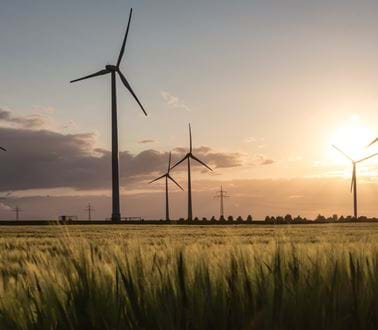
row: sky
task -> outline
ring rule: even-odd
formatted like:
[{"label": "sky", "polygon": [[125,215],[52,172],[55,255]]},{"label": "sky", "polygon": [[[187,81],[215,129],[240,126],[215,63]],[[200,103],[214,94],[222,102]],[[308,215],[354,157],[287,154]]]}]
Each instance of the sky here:
[{"label": "sky", "polygon": [[[222,184],[232,197],[226,202],[226,213],[245,216],[251,213],[255,218],[290,213],[313,217],[320,213],[327,215],[353,213],[350,189],[351,163],[330,146],[335,144],[356,159],[378,152],[378,145],[367,149],[366,145],[378,135],[378,26],[376,1],[329,0],[325,1],[269,0],[118,1],[109,2],[84,0],[48,1],[3,0],[0,13],[0,144],[10,151],[1,154],[0,189],[0,219],[15,218],[11,208],[19,206],[25,219],[51,219],[63,214],[73,214],[86,218],[85,207],[90,202],[95,209],[95,218],[110,217],[110,80],[105,76],[70,85],[71,80],[99,70],[116,61],[131,7],[135,10],[121,68],[149,113],[146,118],[118,81],[118,109],[122,215],[158,219],[164,217],[164,197],[162,184],[147,184],[166,169],[169,150],[176,162],[188,146],[188,123],[192,124],[195,153],[215,169],[211,174],[196,166],[193,175],[194,214],[199,217],[218,215],[219,204],[213,197]],[[358,165],[358,185],[360,213],[369,216],[378,216],[378,157]],[[179,192],[172,186],[172,215],[177,218],[186,216],[186,192]],[[185,166],[180,166],[172,173],[186,189]]]}]

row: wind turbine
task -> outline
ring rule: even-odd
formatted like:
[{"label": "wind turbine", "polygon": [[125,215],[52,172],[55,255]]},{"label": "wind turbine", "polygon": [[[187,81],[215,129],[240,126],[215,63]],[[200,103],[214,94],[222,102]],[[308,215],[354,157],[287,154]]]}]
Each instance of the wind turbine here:
[{"label": "wind turbine", "polygon": [[351,188],[351,192],[353,192],[354,210],[354,217],[357,221],[357,177],[356,166],[357,164],[362,162],[375,156],[378,155],[378,153],[369,156],[356,161],[340,149],[334,145],[333,146],[333,147],[348,159],[352,162],[353,168],[352,175]]},{"label": "wind turbine", "polygon": [[112,123],[112,213],[111,220],[114,222],[120,222],[121,220],[119,195],[119,172],[118,149],[118,140],[117,117],[117,108],[116,85],[116,74],[118,74],[123,84],[136,101],[145,115],[148,116],[143,106],[134,92],[124,74],[120,71],[120,66],[124,53],[132,15],[132,8],[130,12],[128,23],[125,35],[116,65],[106,65],[104,69],[92,74],[71,81],[71,83],[90,78],[105,75],[111,73],[111,101]]},{"label": "wind turbine", "polygon": [[190,147],[189,152],[179,161],[170,169],[174,168],[186,160],[187,160],[188,172],[188,220],[191,221],[193,220],[192,205],[192,201],[191,180],[191,159],[195,160],[196,161],[211,171],[213,170],[207,165],[199,159],[193,155],[192,150],[192,141],[191,126],[189,123],[189,127]]},{"label": "wind turbine", "polygon": [[166,200],[166,220],[168,221],[170,220],[169,211],[169,202],[168,183],[168,179],[175,183],[181,190],[185,190],[171,177],[170,173],[171,167],[171,151],[169,154],[169,159],[168,168],[167,172],[163,175],[149,182],[150,184],[159,180],[165,178]]}]

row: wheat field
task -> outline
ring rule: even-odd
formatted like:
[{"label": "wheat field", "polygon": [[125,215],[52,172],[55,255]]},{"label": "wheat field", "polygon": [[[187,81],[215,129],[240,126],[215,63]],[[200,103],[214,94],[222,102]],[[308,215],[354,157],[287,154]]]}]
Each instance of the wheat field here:
[{"label": "wheat field", "polygon": [[378,224],[328,224],[324,225],[262,226],[172,226],[168,225],[50,226],[0,227],[0,329],[378,329]]}]

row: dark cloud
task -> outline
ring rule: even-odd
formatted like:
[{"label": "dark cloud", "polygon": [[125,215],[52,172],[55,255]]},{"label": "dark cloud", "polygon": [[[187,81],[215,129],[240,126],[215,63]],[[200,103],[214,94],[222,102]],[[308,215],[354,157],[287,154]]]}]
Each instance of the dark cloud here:
[{"label": "dark cloud", "polygon": [[41,127],[46,124],[46,120],[42,115],[36,114],[25,116],[13,116],[11,112],[0,108],[0,121],[3,122],[10,124],[15,124],[20,126],[24,128],[36,128]]},{"label": "dark cloud", "polygon": [[[23,128],[0,127],[0,144],[9,150],[1,153],[0,191],[65,187],[77,189],[96,189],[109,188],[111,180],[111,152],[105,149],[95,148],[95,134],[64,134],[47,130],[34,130]],[[168,153],[148,149],[134,155],[127,151],[120,152],[120,174],[121,184],[136,184],[144,180],[149,179],[158,172],[166,170],[168,158]],[[218,153],[207,147],[201,147],[193,150],[197,157],[215,168],[221,168],[241,166],[240,155],[236,153]],[[184,153],[180,148],[176,148],[173,153],[173,161],[177,161]],[[186,167],[178,167],[175,171],[184,171]]]},{"label": "dark cloud", "polygon": [[140,144],[147,144],[157,142],[155,140],[151,139],[144,139],[146,140],[141,140],[137,142]]},{"label": "dark cloud", "polygon": [[276,162],[272,159],[265,159],[259,164],[264,165],[269,165],[274,163]]},{"label": "dark cloud", "polygon": [[[210,148],[206,146],[202,146],[197,148],[193,148],[193,154],[198,158],[206,163],[206,164],[211,165],[215,168],[226,168],[237,167],[242,165],[242,159],[241,161],[242,155],[239,153],[233,153],[217,152]],[[188,151],[188,149],[183,147],[178,147],[172,150],[176,153],[178,158],[183,157]],[[201,166],[194,162],[195,167],[196,165]]]}]

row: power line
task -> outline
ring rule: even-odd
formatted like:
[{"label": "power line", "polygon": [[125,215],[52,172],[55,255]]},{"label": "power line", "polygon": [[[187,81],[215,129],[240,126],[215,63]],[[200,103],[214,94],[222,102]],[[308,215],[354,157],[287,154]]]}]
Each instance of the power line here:
[{"label": "power line", "polygon": [[224,191],[222,185],[221,186],[220,192],[219,190],[217,193],[218,194],[213,197],[215,198],[219,198],[220,200],[220,217],[223,218],[224,218],[224,198],[228,198],[231,196],[228,196],[226,191]]}]

